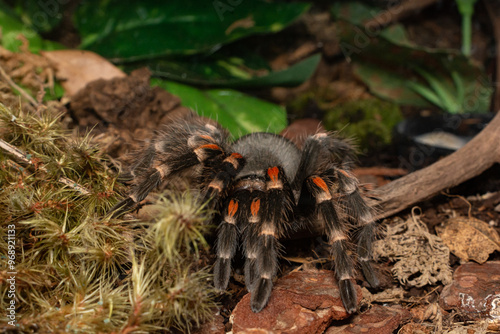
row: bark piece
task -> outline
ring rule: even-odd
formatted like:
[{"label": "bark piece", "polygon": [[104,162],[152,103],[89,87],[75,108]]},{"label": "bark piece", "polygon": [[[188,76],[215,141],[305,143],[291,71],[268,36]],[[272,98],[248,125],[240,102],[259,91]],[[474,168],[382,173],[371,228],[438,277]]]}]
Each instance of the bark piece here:
[{"label": "bark piece", "polygon": [[[231,318],[233,326],[233,333],[319,333],[323,333],[332,320],[341,320],[349,317],[343,306],[334,273],[327,270],[307,270],[309,271],[294,272],[280,279],[275,286],[268,304],[260,313],[253,313],[250,308],[250,294],[245,295],[233,311]],[[361,289],[356,285],[358,300],[362,300]]]},{"label": "bark piece", "polygon": [[326,334],[370,333],[373,334],[391,334],[399,327],[402,322],[410,318],[410,312],[402,307],[400,306],[394,306],[386,307],[379,305],[374,305],[371,309],[364,313],[355,316],[350,324],[339,326],[333,326],[327,329]]},{"label": "bark piece", "polygon": [[475,320],[489,318],[493,322],[497,322],[500,317],[500,261],[492,261],[481,265],[474,263],[467,263],[458,267],[454,274],[454,279],[452,283],[444,288],[440,297],[440,304],[445,310],[449,310],[453,309],[458,310],[460,314],[471,320]]}]

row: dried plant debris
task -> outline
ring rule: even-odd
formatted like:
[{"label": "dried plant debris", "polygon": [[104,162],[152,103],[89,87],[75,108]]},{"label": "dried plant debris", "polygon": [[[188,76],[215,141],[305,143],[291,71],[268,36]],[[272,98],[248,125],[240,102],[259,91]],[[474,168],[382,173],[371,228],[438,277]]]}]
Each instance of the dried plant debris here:
[{"label": "dried plant debris", "polygon": [[448,248],[438,236],[429,233],[426,225],[421,221],[419,217],[413,214],[408,220],[404,221],[398,218],[394,221],[386,225],[385,237],[375,242],[374,247],[374,252],[375,258],[386,258],[394,262],[393,273],[401,284],[412,287],[422,287],[429,284],[435,284],[440,281],[444,284],[449,284],[452,280],[452,272],[449,265],[449,258],[450,252]]},{"label": "dried plant debris", "polygon": [[[163,198],[159,204],[170,209],[161,211],[157,226],[155,222],[144,222],[110,218],[106,213],[117,202],[124,189],[116,180],[116,175],[108,168],[99,148],[92,145],[89,136],[73,138],[62,128],[57,115],[44,108],[38,113],[13,112],[0,103],[0,255],[0,296],[0,309],[7,310],[12,304],[15,311],[0,314],[0,333],[15,330],[20,332],[65,333],[76,331],[80,333],[149,333],[175,329],[185,334],[213,316],[215,293],[210,275],[197,254],[206,244],[203,234],[207,229],[206,224],[207,213],[189,196]],[[170,239],[178,241],[169,250],[160,245],[167,232]]]},{"label": "dried plant debris", "polygon": [[[33,106],[37,106],[38,102],[33,98],[45,90],[51,94],[54,94],[54,68],[49,60],[39,55],[31,53],[28,49],[28,42],[21,34],[18,38],[22,40],[21,52],[17,53],[11,52],[0,46],[0,100],[5,106],[19,108],[19,94],[26,98],[30,104],[26,103],[21,106],[24,110],[33,110]],[[58,101],[51,101],[50,105],[57,105]]]},{"label": "dried plant debris", "polygon": [[436,231],[438,235],[450,249],[452,253],[465,262],[473,260],[481,264],[487,261],[490,254],[496,250],[500,252],[500,237],[495,229],[484,222],[478,219],[471,217],[455,217],[448,220],[441,226],[436,226]]}]

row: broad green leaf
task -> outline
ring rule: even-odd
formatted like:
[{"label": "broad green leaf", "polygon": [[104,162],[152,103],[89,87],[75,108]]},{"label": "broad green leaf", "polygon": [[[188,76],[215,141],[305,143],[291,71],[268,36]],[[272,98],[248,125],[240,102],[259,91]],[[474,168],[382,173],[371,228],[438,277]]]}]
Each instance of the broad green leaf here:
[{"label": "broad green leaf", "polygon": [[104,2],[96,0],[90,0],[82,3],[75,16],[75,23],[82,37],[81,47],[95,52],[109,58],[125,60],[150,58],[162,55],[188,55],[218,49],[223,45],[253,34],[276,32],[281,30],[295,20],[309,8],[310,4],[295,2],[290,3],[270,2],[262,0],[246,1],[241,0],[233,1],[217,0],[213,1],[179,0],[172,0],[160,2],[151,0],[142,1],[138,0],[128,1],[126,7],[121,1],[111,0]]},{"label": "broad green leaf", "polygon": [[14,52],[18,52],[22,42],[18,37],[22,35],[28,40],[30,52],[37,52],[41,50],[51,50],[64,48],[59,44],[54,42],[43,40],[35,31],[23,24],[19,18],[11,8],[7,6],[4,2],[0,1],[0,19],[1,37],[0,44],[6,49]]},{"label": "broad green leaf", "polygon": [[[278,86],[296,86],[301,84],[309,78],[314,72],[322,56],[318,54],[310,57],[281,71],[269,71],[267,66],[251,68],[245,59],[237,57],[231,57],[224,59],[210,58],[199,61],[189,59],[161,60],[149,62],[149,67],[153,75],[167,79],[194,85],[202,85],[216,87],[255,87]],[[261,63],[267,65],[263,59]],[[140,64],[133,64],[134,68]]]},{"label": "broad green leaf", "polygon": [[283,107],[269,102],[264,101],[234,90],[224,89],[200,90],[190,86],[158,79],[152,79],[150,83],[154,86],[159,86],[180,97],[182,101],[182,105],[192,109],[200,115],[217,120],[222,126],[228,129],[235,138],[249,133],[262,131],[269,132],[278,133],[285,128],[287,124],[286,113]]},{"label": "broad green leaf", "polygon": [[412,89],[408,85],[408,78],[398,75],[378,66],[364,62],[359,62],[354,65],[354,71],[360,78],[370,89],[372,93],[381,98],[396,102],[397,103],[403,105],[411,105],[419,107],[429,107],[430,104]]}]

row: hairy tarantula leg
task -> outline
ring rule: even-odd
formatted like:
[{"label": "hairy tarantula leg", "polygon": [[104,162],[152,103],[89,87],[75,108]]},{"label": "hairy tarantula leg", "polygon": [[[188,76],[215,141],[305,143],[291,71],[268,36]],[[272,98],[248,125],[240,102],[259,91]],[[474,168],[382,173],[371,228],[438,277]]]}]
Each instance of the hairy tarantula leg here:
[{"label": "hairy tarantula leg", "polygon": [[294,180],[292,186],[294,191],[298,191],[302,186],[306,176],[313,174],[319,152],[320,152],[321,143],[320,139],[326,134],[321,133],[316,135],[308,137],[305,142],[302,152],[301,158],[297,172]]},{"label": "hairy tarantula leg", "polygon": [[263,221],[260,225],[256,241],[258,277],[253,285],[253,289],[251,299],[251,307],[254,312],[260,312],[266,305],[271,295],[273,283],[272,280],[276,276],[278,267],[279,244],[278,239],[281,231],[281,227],[283,216],[283,208],[285,204],[285,198],[284,185],[286,182],[283,168],[274,166],[267,169],[266,176],[266,181],[267,197],[265,215]]},{"label": "hairy tarantula leg", "polygon": [[233,152],[223,160],[217,171],[213,180],[209,183],[205,192],[204,197],[205,201],[217,199],[223,191],[228,185],[231,181],[244,166],[245,160],[239,153]]},{"label": "hairy tarantula leg", "polygon": [[259,274],[257,263],[257,245],[256,241],[259,234],[259,224],[260,226],[262,212],[261,207],[261,200],[262,194],[258,195],[255,194],[251,200],[250,209],[250,215],[248,219],[248,224],[244,231],[244,250],[246,258],[244,270],[245,280],[245,285],[251,293],[254,289],[254,285]]},{"label": "hairy tarantula leg", "polygon": [[227,212],[224,216],[223,220],[219,226],[216,251],[217,253],[217,257],[214,268],[214,284],[217,289],[222,290],[226,289],[229,281],[231,270],[231,261],[235,254],[238,238],[238,231],[236,226],[238,214],[238,201],[231,199],[227,205]]},{"label": "hairy tarantula leg", "polygon": [[376,234],[377,228],[376,222],[373,218],[372,209],[366,204],[359,191],[357,179],[348,170],[338,169],[337,176],[340,186],[340,190],[344,195],[345,206],[350,216],[355,220],[356,224],[360,228],[358,238],[357,252],[358,254],[358,260],[365,278],[371,286],[375,288],[379,286],[379,281],[375,274],[371,264],[372,244],[374,238]]},{"label": "hairy tarantula leg", "polygon": [[[212,159],[224,153],[224,151],[219,145],[210,143],[206,144],[208,139],[215,140],[211,137],[194,135],[190,138],[201,137],[204,141],[198,146],[191,150],[177,154],[167,155],[166,159],[161,157],[164,150],[161,140],[154,142],[146,151],[145,157],[136,165],[137,173],[137,181],[132,187],[130,195],[126,198],[110,209],[114,217],[120,216],[145,198],[153,190],[158,187],[165,178],[180,171],[194,166],[200,163],[204,164],[207,160]],[[149,166],[148,170],[140,167]]]},{"label": "hairy tarantula leg", "polygon": [[348,313],[354,313],[357,309],[357,297],[355,288],[353,283],[354,275],[354,265],[352,259],[347,255],[348,243],[347,237],[345,233],[343,223],[340,219],[336,211],[332,200],[333,198],[328,185],[324,178],[317,176],[312,176],[307,179],[307,185],[310,191],[316,199],[318,210],[324,220],[328,238],[335,264],[335,270],[336,276],[339,282],[339,288],[342,300],[345,308]]},{"label": "hairy tarantula leg", "polygon": [[159,170],[154,168],[149,170],[144,174],[149,175],[137,186],[133,187],[130,195],[125,199],[120,202],[110,209],[110,212],[114,212],[112,216],[115,218],[120,216],[145,198],[149,192],[158,186],[161,182],[163,178],[163,173]]}]

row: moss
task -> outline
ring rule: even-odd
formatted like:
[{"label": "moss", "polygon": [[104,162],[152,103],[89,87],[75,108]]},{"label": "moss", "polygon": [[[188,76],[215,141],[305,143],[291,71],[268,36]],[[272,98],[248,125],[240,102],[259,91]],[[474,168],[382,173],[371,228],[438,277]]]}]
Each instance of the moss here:
[{"label": "moss", "polygon": [[[107,211],[120,200],[119,193],[125,192],[124,186],[117,182],[117,175],[111,171],[99,148],[93,145],[90,136],[73,136],[62,128],[58,116],[47,110],[37,114],[13,112],[0,103],[0,254],[14,254],[13,260],[2,255],[0,263],[0,295],[8,297],[10,286],[6,280],[15,272],[15,297],[0,299],[0,308],[5,309],[15,302],[16,324],[19,332],[32,332],[33,327],[44,333],[109,333],[113,332],[142,333],[175,329],[186,333],[211,317],[213,312],[215,291],[206,268],[194,267],[200,251],[208,246],[202,234],[210,227],[206,223],[210,215],[191,196],[161,197],[161,208],[157,222],[143,222],[110,218]],[[12,329],[5,312],[0,317],[0,333]],[[7,232],[15,244],[7,243]]]},{"label": "moss", "polygon": [[327,111],[324,118],[324,125],[326,129],[335,131],[342,130],[342,134],[347,137],[354,137],[358,142],[360,148],[364,151],[379,148],[391,142],[392,132],[393,128],[402,118],[398,105],[375,98],[357,101],[348,102],[337,106],[333,109]]}]

